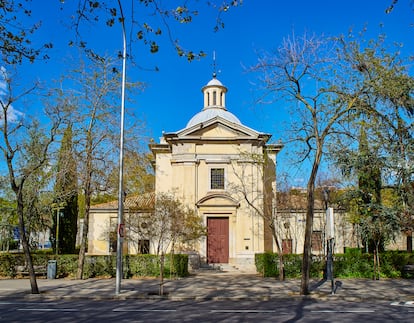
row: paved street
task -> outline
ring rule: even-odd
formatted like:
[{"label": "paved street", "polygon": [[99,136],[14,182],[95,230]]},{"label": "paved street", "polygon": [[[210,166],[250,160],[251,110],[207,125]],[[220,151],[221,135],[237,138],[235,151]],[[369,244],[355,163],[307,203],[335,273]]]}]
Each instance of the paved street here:
[{"label": "paved street", "polygon": [[106,300],[102,301],[92,300],[27,301],[0,301],[0,322],[101,322],[105,321],[116,322],[166,322],[170,321],[179,322],[354,322],[412,322],[414,318],[414,306],[395,306],[386,301],[378,301],[350,302],[339,300],[331,300],[327,301],[311,299],[303,300],[294,299],[290,300],[252,301],[247,300],[237,301],[181,301],[159,300]]},{"label": "paved street", "polygon": [[101,322],[107,320],[119,322],[164,322],[173,320],[179,322],[329,322],[414,322],[414,280],[386,279],[377,281],[366,279],[344,279],[335,281],[335,294],[331,294],[331,282],[313,280],[310,285],[311,293],[307,296],[300,296],[300,280],[279,281],[273,278],[265,278],[251,274],[237,274],[228,272],[200,271],[181,279],[165,280],[165,296],[157,295],[159,280],[152,278],[122,280],[121,293],[115,296],[115,279],[98,278],[82,280],[64,279],[37,279],[41,294],[31,295],[29,279],[0,279],[0,322]]}]

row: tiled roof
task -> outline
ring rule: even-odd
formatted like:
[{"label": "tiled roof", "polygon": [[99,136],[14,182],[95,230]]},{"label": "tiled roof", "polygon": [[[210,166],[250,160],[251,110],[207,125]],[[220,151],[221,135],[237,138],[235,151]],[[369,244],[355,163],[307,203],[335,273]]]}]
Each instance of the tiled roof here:
[{"label": "tiled roof", "polygon": [[[307,198],[305,194],[293,195],[295,194],[284,194],[282,193],[278,195],[278,209],[279,211],[286,210],[292,211],[297,210],[306,210],[307,208]],[[320,210],[324,208],[324,201],[321,200],[315,197],[314,204],[314,210],[318,209]]]},{"label": "tiled roof", "polygon": [[[135,210],[147,210],[154,209],[155,201],[155,192],[150,192],[152,193],[147,193],[139,195],[129,196],[125,199],[124,204],[124,209]],[[118,199],[110,202],[99,204],[91,206],[91,209],[118,209]]]}]

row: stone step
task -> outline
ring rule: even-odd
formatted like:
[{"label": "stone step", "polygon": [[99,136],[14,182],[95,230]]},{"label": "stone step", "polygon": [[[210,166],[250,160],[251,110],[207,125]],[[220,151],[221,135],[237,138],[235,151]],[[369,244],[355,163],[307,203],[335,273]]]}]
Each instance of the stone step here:
[{"label": "stone step", "polygon": [[238,274],[236,273],[243,274],[243,273],[250,274],[254,274],[256,273],[256,269],[254,265],[250,265],[246,264],[242,265],[238,264],[233,264],[221,263],[219,264],[204,264],[200,266],[201,271],[202,270],[211,270],[215,271],[233,273]]}]

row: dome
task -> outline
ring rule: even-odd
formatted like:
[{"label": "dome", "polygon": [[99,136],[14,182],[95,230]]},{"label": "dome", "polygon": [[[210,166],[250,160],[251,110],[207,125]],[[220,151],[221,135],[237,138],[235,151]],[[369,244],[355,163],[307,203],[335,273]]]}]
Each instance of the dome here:
[{"label": "dome", "polygon": [[208,82],[206,86],[222,86],[223,88],[223,85],[217,78],[213,77],[213,79],[212,79]]},{"label": "dome", "polygon": [[193,126],[207,121],[216,117],[221,117],[231,122],[242,125],[240,121],[235,115],[228,111],[220,108],[210,108],[202,111],[193,116],[187,124],[186,128],[192,127]]}]

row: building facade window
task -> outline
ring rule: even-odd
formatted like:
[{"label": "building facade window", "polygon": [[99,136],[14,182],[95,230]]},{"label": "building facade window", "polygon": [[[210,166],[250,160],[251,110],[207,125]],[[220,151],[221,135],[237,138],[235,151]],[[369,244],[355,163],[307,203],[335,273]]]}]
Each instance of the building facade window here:
[{"label": "building facade window", "polygon": [[110,223],[109,228],[110,226],[109,235],[109,252],[111,253],[116,252],[117,248],[117,218],[115,217],[111,217],[110,219]]},{"label": "building facade window", "polygon": [[141,254],[149,254],[150,245],[150,241],[148,240],[139,240],[138,243],[138,252]]},{"label": "building facade window", "polygon": [[210,189],[224,189],[224,168],[211,168],[210,173]]},{"label": "building facade window", "polygon": [[282,239],[282,253],[285,254],[292,254],[292,239]]},{"label": "building facade window", "polygon": [[215,91],[213,91],[213,104],[214,106],[217,105],[217,92]]},{"label": "building facade window", "polygon": [[312,234],[311,241],[312,247],[311,245],[312,251],[322,251],[322,232],[320,231],[313,231]]}]

